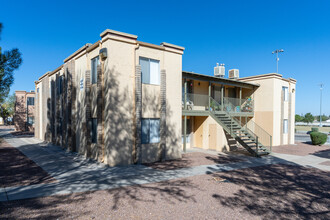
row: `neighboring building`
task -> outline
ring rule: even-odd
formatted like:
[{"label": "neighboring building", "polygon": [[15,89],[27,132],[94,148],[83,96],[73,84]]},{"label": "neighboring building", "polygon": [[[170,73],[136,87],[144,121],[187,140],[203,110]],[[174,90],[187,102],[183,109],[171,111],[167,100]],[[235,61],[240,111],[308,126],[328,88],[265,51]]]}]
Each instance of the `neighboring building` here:
[{"label": "neighboring building", "polygon": [[64,60],[64,64],[53,71],[45,73],[36,83],[36,122],[35,137],[50,142],[113,166],[180,158],[182,149],[193,147],[222,151],[236,150],[239,145],[245,147],[252,155],[259,156],[269,153],[274,145],[294,143],[295,80],[282,78],[281,74],[268,74],[242,78],[238,77],[239,69],[229,70],[231,79],[222,78],[225,65],[217,66],[217,77],[182,71],[182,55],[185,48],[166,43],[155,45],[137,41],[137,36],[111,30],[107,30],[100,34],[101,40],[93,44],[87,44]]},{"label": "neighboring building", "polygon": [[182,55],[185,48],[166,43],[156,45],[138,41],[137,36],[106,29],[101,35],[101,40],[93,44],[87,44],[64,60],[64,64],[53,71],[45,73],[36,83],[36,124],[35,137],[51,142],[112,166],[179,158],[181,157],[181,98],[179,94],[181,90],[182,64]]},{"label": "neighboring building", "polygon": [[33,131],[34,129],[35,113],[35,92],[33,91],[28,92],[24,91],[15,91],[16,100],[15,104],[14,123],[16,132],[17,131]]}]

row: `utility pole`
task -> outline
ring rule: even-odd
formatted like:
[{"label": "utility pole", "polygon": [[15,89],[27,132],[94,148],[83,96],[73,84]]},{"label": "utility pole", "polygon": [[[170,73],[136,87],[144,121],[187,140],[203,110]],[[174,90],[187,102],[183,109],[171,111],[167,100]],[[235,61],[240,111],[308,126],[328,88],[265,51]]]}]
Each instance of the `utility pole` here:
[{"label": "utility pole", "polygon": [[319,118],[320,122],[319,127],[322,127],[322,95],[323,85],[321,82],[320,87],[320,115],[319,117],[320,119]]},{"label": "utility pole", "polygon": [[278,54],[282,52],[284,52],[284,50],[282,49],[278,49],[274,51],[273,50],[272,54],[276,54],[276,60],[277,72],[275,73],[278,73],[278,63],[279,59]]}]

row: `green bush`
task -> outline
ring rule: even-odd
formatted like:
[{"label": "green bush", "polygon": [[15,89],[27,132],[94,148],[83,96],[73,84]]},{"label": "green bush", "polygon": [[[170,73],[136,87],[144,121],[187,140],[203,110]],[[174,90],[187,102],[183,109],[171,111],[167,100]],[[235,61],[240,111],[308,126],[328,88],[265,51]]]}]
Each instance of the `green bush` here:
[{"label": "green bush", "polygon": [[323,133],[319,132],[311,132],[310,134],[311,140],[313,145],[323,145],[327,140],[327,135]]},{"label": "green bush", "polygon": [[316,127],[312,127],[311,130],[313,132],[319,132],[319,128]]}]

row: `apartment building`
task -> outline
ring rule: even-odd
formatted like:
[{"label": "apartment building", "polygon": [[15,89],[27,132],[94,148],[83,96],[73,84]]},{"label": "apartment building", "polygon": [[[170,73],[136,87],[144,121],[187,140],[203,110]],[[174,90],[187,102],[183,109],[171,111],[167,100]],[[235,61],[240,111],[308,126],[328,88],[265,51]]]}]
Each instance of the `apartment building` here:
[{"label": "apartment building", "polygon": [[138,41],[137,36],[107,29],[100,34],[100,40],[93,44],[86,44],[64,60],[63,65],[54,70],[43,75],[35,82],[36,90],[36,122],[35,137],[50,142],[112,166],[123,165],[181,158],[181,98],[178,94],[181,89],[183,47],[167,43],[156,45]]},{"label": "apartment building", "polygon": [[112,166],[159,161],[180,158],[182,150],[192,147],[222,151],[232,151],[241,146],[256,157],[270,153],[273,145],[294,144],[295,87],[296,81],[290,78],[285,80],[280,74],[269,74],[238,78],[238,70],[232,70],[234,77],[212,76],[182,71],[182,55],[185,48],[167,43],[156,45],[138,41],[137,36],[107,29],[100,34],[100,40],[93,44],[86,44],[64,60],[63,64],[54,70],[46,73],[36,81],[36,110],[35,137],[50,142]]},{"label": "apartment building", "polygon": [[241,78],[236,77],[231,79],[226,78],[203,75],[190,72],[183,72],[182,87],[182,125],[183,149],[191,147],[221,151],[229,151],[237,149],[239,145],[243,146],[252,154],[256,156],[261,156],[270,152],[272,146],[288,144],[294,144],[295,89],[296,81],[292,78],[286,79],[279,74],[267,74]]},{"label": "apartment building", "polygon": [[35,92],[33,91],[28,92],[26,91],[15,91],[16,100],[15,105],[14,119],[13,117],[16,132],[17,131],[33,131],[34,129],[35,113]]}]

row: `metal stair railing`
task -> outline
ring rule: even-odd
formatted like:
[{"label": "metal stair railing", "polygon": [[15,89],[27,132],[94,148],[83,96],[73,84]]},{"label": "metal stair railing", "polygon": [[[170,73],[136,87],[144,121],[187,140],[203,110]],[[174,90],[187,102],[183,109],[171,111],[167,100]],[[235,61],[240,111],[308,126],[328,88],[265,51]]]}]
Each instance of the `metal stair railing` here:
[{"label": "metal stair railing", "polygon": [[249,130],[253,133],[257,135],[259,139],[259,141],[267,150],[271,152],[272,150],[272,136],[260,126],[257,124],[252,120],[251,120],[246,123],[245,123],[244,127]]},{"label": "metal stair railing", "polygon": [[[255,141],[256,147],[256,152],[258,155],[258,150],[259,146],[264,147],[268,150],[267,151],[271,152],[272,137],[264,130],[258,125],[256,123],[252,124],[253,120],[250,125],[248,124],[244,124],[240,121],[231,116],[230,114],[237,111],[236,105],[237,106],[239,106],[231,102],[233,100],[238,103],[239,99],[229,98],[225,97],[227,98],[224,98],[224,103],[225,107],[224,109],[228,114],[229,117],[238,124],[241,128],[240,132],[245,132]],[[258,130],[258,133],[254,132]],[[252,128],[257,128],[255,129]]]}]

